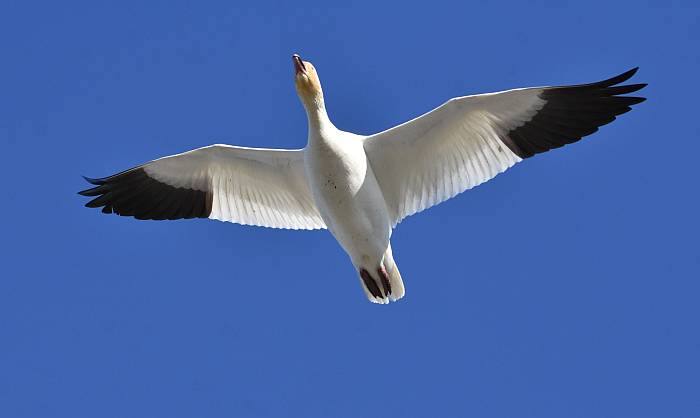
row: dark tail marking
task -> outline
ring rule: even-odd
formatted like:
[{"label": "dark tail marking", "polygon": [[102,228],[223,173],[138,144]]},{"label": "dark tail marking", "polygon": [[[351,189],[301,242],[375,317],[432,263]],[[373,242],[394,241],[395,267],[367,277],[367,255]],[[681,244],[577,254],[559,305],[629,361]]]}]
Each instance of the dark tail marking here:
[{"label": "dark tail marking", "polygon": [[392,291],[388,277],[388,276],[384,267],[383,266],[378,269],[378,273],[383,287],[384,292],[386,296],[391,295]]},{"label": "dark tail marking", "polygon": [[384,297],[381,292],[376,283],[367,270],[363,269],[360,269],[360,275],[365,285],[372,295],[377,298],[383,299]]}]

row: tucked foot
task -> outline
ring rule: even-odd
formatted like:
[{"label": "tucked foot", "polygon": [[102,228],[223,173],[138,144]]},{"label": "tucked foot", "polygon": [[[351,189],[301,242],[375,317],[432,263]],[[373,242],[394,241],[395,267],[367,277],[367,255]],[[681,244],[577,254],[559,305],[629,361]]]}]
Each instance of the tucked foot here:
[{"label": "tucked foot", "polygon": [[390,288],[386,279],[382,280],[378,274],[376,279],[370,274],[368,270],[361,268],[359,272],[363,283],[363,287],[370,301],[376,303],[385,304],[389,302],[387,295],[389,294]]}]

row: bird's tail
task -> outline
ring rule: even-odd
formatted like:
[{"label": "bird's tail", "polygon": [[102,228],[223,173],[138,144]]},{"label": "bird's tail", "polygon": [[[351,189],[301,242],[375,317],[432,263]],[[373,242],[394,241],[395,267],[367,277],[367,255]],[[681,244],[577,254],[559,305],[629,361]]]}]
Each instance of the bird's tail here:
[{"label": "bird's tail", "polygon": [[378,267],[373,269],[361,267],[358,269],[364,291],[369,300],[374,303],[385,304],[401,299],[405,294],[405,290],[401,275],[392,255],[391,247],[389,246],[386,251],[381,262]]}]

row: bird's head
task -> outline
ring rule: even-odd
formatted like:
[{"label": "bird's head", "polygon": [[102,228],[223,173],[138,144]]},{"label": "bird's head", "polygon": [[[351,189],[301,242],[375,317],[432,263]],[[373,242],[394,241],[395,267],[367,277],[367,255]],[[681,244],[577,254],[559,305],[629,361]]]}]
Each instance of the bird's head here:
[{"label": "bird's head", "polygon": [[323,94],[319,78],[315,68],[312,63],[302,60],[298,54],[294,54],[292,58],[295,71],[295,84],[299,97],[307,109],[319,108],[323,107]]}]

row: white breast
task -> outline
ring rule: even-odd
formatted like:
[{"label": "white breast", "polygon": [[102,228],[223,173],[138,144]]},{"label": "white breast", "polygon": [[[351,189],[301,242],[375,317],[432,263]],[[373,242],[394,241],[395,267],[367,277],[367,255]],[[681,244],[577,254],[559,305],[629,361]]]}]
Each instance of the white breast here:
[{"label": "white breast", "polygon": [[355,265],[378,262],[386,250],[391,233],[391,220],[381,191],[365,153],[361,137],[341,131],[310,140],[305,152],[305,164],[312,194],[323,219],[331,232],[350,256]]}]

